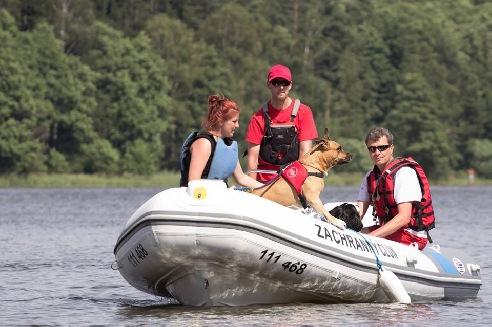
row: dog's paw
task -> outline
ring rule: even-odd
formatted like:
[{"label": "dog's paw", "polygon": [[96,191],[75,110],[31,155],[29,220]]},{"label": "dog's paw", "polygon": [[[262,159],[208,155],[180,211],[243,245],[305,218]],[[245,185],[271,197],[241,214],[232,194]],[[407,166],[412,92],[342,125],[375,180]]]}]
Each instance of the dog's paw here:
[{"label": "dog's paw", "polygon": [[338,228],[342,230],[346,228],[346,223],[344,221],[337,218],[335,218],[334,221],[331,221],[332,224]]}]

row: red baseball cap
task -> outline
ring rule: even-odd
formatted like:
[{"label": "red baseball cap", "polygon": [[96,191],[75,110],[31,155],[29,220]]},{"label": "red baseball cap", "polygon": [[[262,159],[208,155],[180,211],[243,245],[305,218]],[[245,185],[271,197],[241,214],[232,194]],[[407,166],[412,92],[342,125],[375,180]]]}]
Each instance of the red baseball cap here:
[{"label": "red baseball cap", "polygon": [[288,67],[278,64],[271,67],[271,68],[268,75],[268,79],[267,79],[269,82],[276,78],[281,78],[287,80],[288,82],[292,82],[291,72],[290,71]]}]

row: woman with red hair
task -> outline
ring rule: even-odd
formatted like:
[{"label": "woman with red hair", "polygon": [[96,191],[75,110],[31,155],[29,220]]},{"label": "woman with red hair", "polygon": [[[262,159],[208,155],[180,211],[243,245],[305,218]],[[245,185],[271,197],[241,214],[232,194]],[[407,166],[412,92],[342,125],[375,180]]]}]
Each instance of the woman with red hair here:
[{"label": "woman with red hair", "polygon": [[185,141],[181,150],[181,177],[180,186],[187,186],[189,181],[199,179],[219,179],[224,180],[227,184],[227,179],[232,176],[239,185],[256,188],[262,186],[263,184],[244,174],[238,159],[238,151],[237,142],[232,139],[235,131],[239,126],[239,122],[240,108],[235,102],[225,97],[221,94],[211,95],[208,99],[208,112],[202,123],[202,132],[192,132]]}]

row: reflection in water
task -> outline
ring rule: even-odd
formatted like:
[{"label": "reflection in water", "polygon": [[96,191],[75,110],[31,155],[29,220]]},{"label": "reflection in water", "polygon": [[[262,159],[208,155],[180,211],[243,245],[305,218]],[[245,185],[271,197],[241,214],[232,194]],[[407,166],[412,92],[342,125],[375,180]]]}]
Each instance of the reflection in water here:
[{"label": "reflection in water", "polygon": [[185,307],[177,305],[158,305],[154,303],[147,307],[135,306],[122,308],[119,313],[131,319],[133,323],[137,323],[141,320],[146,321],[150,318],[155,318],[170,324],[182,324],[188,326],[197,326],[205,324],[216,325],[243,326],[262,326],[266,325],[275,326],[348,326],[357,324],[370,325],[379,325],[383,322],[388,326],[405,324],[416,325],[425,324],[434,319],[439,319],[439,309],[426,304],[399,304],[395,303],[381,304],[362,303],[358,304],[299,304],[277,305],[258,305],[243,307],[224,307],[202,308]]}]

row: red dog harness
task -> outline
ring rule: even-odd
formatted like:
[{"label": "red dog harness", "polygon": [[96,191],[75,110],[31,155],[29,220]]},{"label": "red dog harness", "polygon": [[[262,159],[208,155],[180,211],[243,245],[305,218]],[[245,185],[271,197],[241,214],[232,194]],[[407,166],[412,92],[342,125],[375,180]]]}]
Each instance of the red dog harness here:
[{"label": "red dog harness", "polygon": [[286,165],[281,169],[279,171],[276,177],[267,182],[262,186],[256,189],[259,189],[265,187],[275,182],[278,178],[283,177],[291,186],[295,188],[298,195],[301,203],[304,208],[307,208],[307,204],[305,199],[302,194],[302,186],[304,182],[308,176],[313,176],[322,178],[326,175],[321,171],[315,172],[308,172],[306,168],[299,161],[295,161]]},{"label": "red dog harness", "polygon": [[295,188],[303,206],[305,209],[307,206],[305,200],[301,193],[302,189],[302,185],[308,176],[313,176],[322,178],[326,175],[321,171],[317,172],[308,172],[305,166],[298,161],[294,161],[286,166],[286,167],[282,169],[280,175],[291,185]]},{"label": "red dog harness", "polygon": [[308,176],[308,172],[306,168],[298,161],[294,161],[285,168],[283,170],[281,174],[283,178],[285,178],[289,184],[291,184],[296,190],[299,196],[301,193],[302,185]]}]

